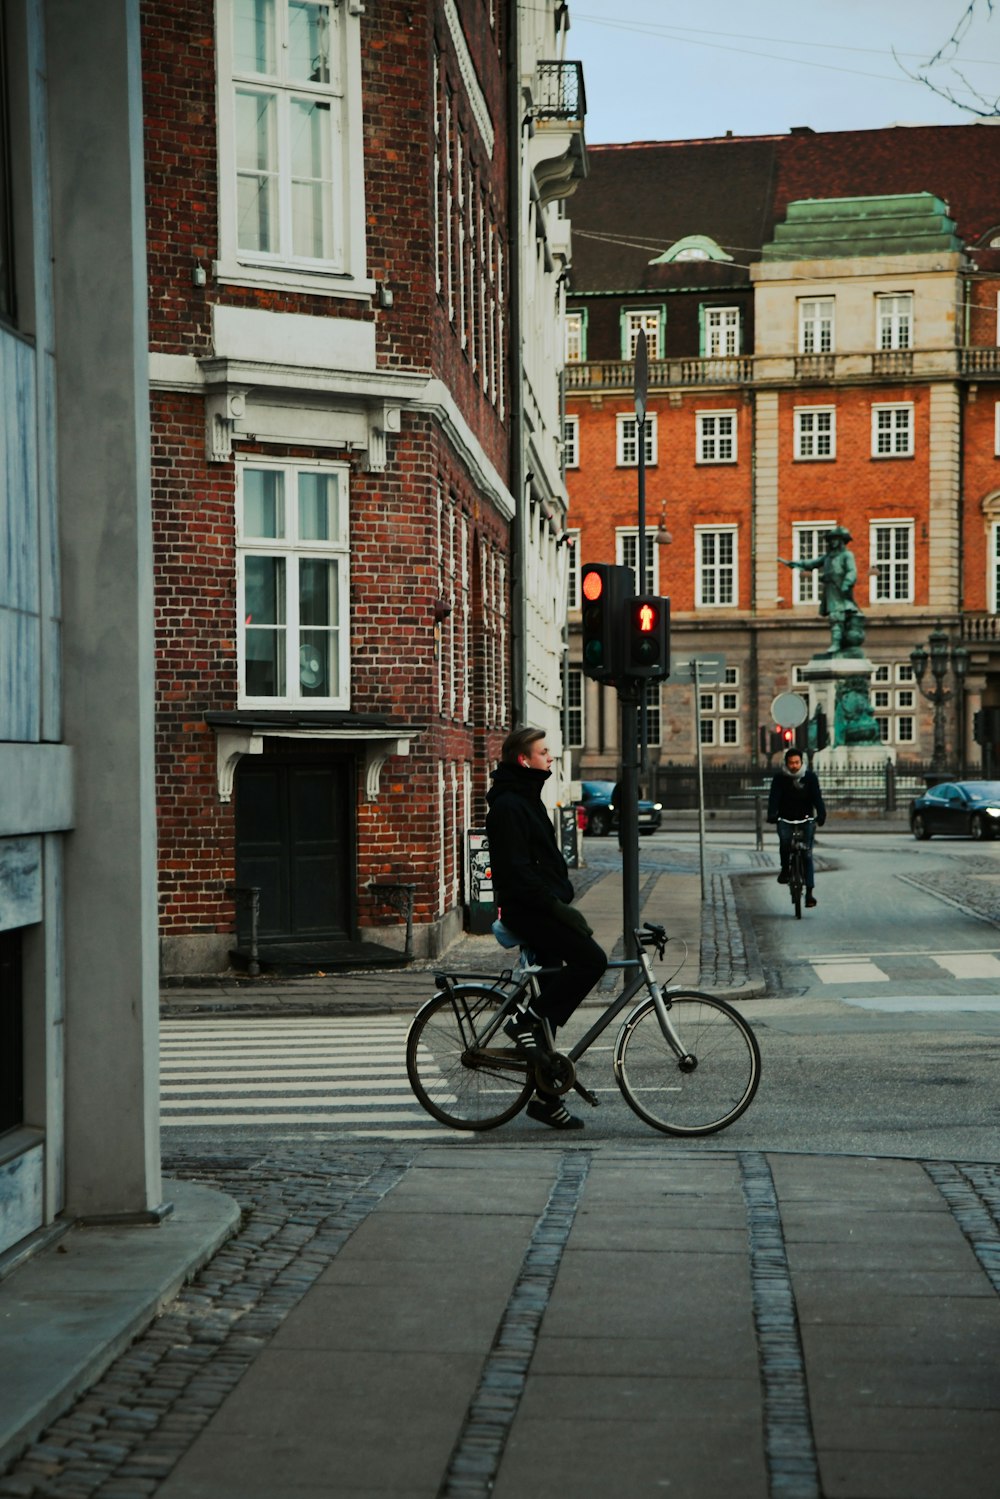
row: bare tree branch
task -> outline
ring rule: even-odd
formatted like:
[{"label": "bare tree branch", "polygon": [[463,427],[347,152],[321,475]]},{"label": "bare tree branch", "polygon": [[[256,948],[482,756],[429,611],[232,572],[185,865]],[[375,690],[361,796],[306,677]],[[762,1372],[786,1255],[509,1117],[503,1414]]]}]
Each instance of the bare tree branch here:
[{"label": "bare tree branch", "polygon": [[[919,69],[913,71],[904,64],[893,47],[892,54],[901,71],[913,81],[918,82],[960,109],[981,118],[992,118],[1000,116],[1000,94],[991,99],[975,88],[958,68],[952,65],[950,70],[960,82],[961,87],[978,103],[971,103],[957,97],[954,88],[938,84],[928,76],[929,70],[952,61],[957,54],[962,41],[972,25],[980,6],[981,0],[969,0],[968,5],[956,24],[951,35]],[[993,15],[995,0],[983,0],[987,16]]]}]

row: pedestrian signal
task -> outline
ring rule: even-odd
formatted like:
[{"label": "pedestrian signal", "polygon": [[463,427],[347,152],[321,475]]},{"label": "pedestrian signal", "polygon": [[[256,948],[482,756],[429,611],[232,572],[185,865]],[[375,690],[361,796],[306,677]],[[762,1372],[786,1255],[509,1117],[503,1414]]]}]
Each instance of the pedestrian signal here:
[{"label": "pedestrian signal", "polygon": [[669,675],[670,665],[669,624],[669,599],[656,596],[643,595],[628,600],[626,607],[627,624],[625,673],[629,678],[644,679],[663,679]]},{"label": "pedestrian signal", "polygon": [[581,572],[582,670],[586,676],[598,681],[613,682],[623,675],[623,659],[624,649],[622,637],[626,603],[631,598],[633,578],[631,568],[607,564],[585,564]]}]

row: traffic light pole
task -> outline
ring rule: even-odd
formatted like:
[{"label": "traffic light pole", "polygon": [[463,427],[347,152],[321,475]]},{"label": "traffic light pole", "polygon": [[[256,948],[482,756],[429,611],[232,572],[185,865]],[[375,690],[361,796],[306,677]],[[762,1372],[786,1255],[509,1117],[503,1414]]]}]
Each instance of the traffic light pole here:
[{"label": "traffic light pole", "polygon": [[632,933],[640,925],[639,894],[638,827],[638,708],[640,693],[639,683],[631,681],[619,686],[621,762],[622,772],[619,803],[619,826],[622,856],[623,922],[624,955],[632,958]]}]

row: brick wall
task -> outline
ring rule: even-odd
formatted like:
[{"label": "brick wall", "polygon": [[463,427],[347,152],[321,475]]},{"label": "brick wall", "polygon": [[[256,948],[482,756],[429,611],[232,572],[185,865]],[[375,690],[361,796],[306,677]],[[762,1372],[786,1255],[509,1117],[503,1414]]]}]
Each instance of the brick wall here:
[{"label": "brick wall", "polygon": [[[442,79],[451,84],[477,197],[505,245],[509,240],[507,201],[505,3],[496,4],[497,31],[489,33],[489,6],[476,0],[459,8],[497,139],[491,156],[481,143],[441,0],[382,0],[362,17],[362,68],[368,274],[393,292],[392,308],[322,295],[217,284],[210,269],[219,252],[214,7],[210,0],[145,0],[142,9],[146,125],[151,348],[163,354],[209,355],[212,303],[374,321],[379,369],[430,374],[446,386],[474,437],[503,479],[508,471],[508,426],[472,348],[434,285],[433,72],[438,54]],[[404,411],[401,434],[390,437],[386,471],[370,474],[358,458],[351,459],[351,704],[353,712],[385,714],[413,730],[409,755],[385,763],[378,800],[367,802],[360,751],[357,778],[356,904],[362,926],[400,920],[373,905],[366,886],[375,878],[415,879],[417,923],[440,921],[460,886],[464,768],[471,774],[474,824],[481,826],[488,775],[506,731],[490,684],[498,669],[497,648],[477,618],[467,640],[460,630],[451,639],[447,668],[472,684],[468,715],[458,692],[454,711],[438,702],[439,652],[433,605],[441,593],[438,504],[466,519],[470,600],[479,589],[479,550],[507,559],[510,532],[434,421]],[[219,802],[215,737],[204,714],[237,708],[234,464],[206,461],[204,403],[198,394],[156,394],[152,405],[157,664],[157,780],[162,934],[167,938],[230,933],[234,911],[224,889],[235,878],[234,805]],[[240,448],[272,459],[345,457],[345,452],[248,443]],[[193,286],[194,265],[207,269],[207,286]]]}]

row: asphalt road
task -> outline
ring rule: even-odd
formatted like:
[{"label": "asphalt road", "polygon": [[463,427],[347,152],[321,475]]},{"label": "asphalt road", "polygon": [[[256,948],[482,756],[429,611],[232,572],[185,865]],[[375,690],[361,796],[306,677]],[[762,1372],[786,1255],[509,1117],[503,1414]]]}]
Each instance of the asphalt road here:
[{"label": "asphalt road", "polygon": [[[735,878],[744,926],[757,945],[767,993],[739,1002],[757,1032],[763,1055],[762,1084],[747,1114],[722,1134],[684,1143],[685,1151],[748,1149],[893,1155],[987,1161],[1000,1159],[997,1064],[1000,1059],[1000,928],[911,882],[930,873],[959,890],[973,868],[981,880],[1000,879],[1000,846],[938,839],[919,845],[906,834],[822,833],[817,841],[819,906],[796,921],[786,890],[775,883],[774,870],[754,869],[753,834],[709,835],[709,858],[723,862]],[[335,1044],[354,1050],[367,1076],[352,1103],[356,1117],[249,1126],[234,1118],[224,1127],[184,1127],[167,1130],[170,1141],[189,1145],[256,1140],[264,1127],[272,1140],[311,1142],[327,1137],[378,1138],[378,1096],[412,1103],[399,1065],[406,1020],[399,1016]],[[495,1132],[465,1136],[441,1128],[420,1113],[384,1136],[462,1148],[472,1144],[500,1147],[531,1141],[663,1143],[667,1141],[631,1113],[614,1084],[610,1059],[617,1025],[612,1025],[581,1062],[581,1076],[602,1100],[596,1111],[572,1099],[587,1128],[574,1136],[557,1134],[521,1116]],[[697,865],[697,838],[674,834],[642,840],[643,855],[685,849]],[[266,1066],[260,1087],[274,1089]],[[592,1023],[593,1011],[577,1027]]]}]

